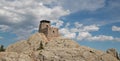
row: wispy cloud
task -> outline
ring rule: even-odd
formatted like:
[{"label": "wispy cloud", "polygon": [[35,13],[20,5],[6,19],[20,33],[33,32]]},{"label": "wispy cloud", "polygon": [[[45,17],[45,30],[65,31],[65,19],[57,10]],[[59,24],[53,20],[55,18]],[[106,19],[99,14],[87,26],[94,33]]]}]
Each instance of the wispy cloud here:
[{"label": "wispy cloud", "polygon": [[7,32],[10,27],[6,25],[0,25],[0,31],[6,32],[6,30]]},{"label": "wispy cloud", "polygon": [[[75,0],[77,1],[71,0],[56,0],[56,4],[57,3],[62,6],[66,9],[68,9],[72,12],[82,11],[85,10],[90,11],[94,11],[100,8],[103,8],[105,5],[105,0],[98,0],[100,1],[92,0]],[[68,2],[69,2],[69,3],[68,4]]]},{"label": "wispy cloud", "polygon": [[116,31],[120,32],[120,27],[116,26],[112,26],[112,31]]},{"label": "wispy cloud", "polygon": [[[67,28],[69,27],[63,28],[61,28],[60,31],[61,34],[65,36],[64,37],[76,39],[82,41],[84,40],[89,41],[120,41],[120,38],[116,37],[114,37],[111,35],[112,36],[108,35],[102,35],[104,34],[100,35],[95,35],[93,36],[91,32],[98,31],[99,31],[100,27],[99,26],[94,24],[95,25],[87,25],[81,24],[78,22],[76,22],[73,27],[74,28]],[[67,24],[66,23],[66,25],[67,25]]]},{"label": "wispy cloud", "polygon": [[[90,36],[91,38],[91,34],[88,32],[98,31],[99,29],[100,28],[96,25],[86,25],[86,26],[82,24],[78,23],[80,22],[75,22],[73,28],[69,28],[67,25],[69,24],[66,24],[66,27],[65,28],[61,28],[60,31],[61,34],[65,36],[63,37],[71,38],[75,38],[73,39],[78,38],[76,39],[81,40],[85,39],[85,38]],[[71,25],[70,24],[70,26],[71,26]],[[77,36],[77,34],[78,34],[78,35]]]}]

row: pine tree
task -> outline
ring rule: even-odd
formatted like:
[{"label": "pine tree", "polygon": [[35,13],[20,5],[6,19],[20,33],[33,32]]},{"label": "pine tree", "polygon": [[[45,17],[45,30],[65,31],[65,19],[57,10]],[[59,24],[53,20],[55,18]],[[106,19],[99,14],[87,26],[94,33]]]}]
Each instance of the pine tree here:
[{"label": "pine tree", "polygon": [[2,44],[0,47],[0,52],[5,51],[4,46]]}]

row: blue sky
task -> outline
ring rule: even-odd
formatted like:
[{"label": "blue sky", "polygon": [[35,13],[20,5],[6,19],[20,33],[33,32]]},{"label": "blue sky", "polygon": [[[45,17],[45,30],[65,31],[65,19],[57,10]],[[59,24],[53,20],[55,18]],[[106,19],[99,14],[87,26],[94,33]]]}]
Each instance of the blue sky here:
[{"label": "blue sky", "polygon": [[60,32],[62,36],[73,39],[79,43],[81,45],[89,46],[90,47],[101,50],[105,51],[106,50],[109,48],[115,48],[120,52],[120,12],[120,0],[25,0],[0,0],[0,44],[7,46],[20,40],[22,40],[26,39],[31,35],[35,33],[38,29],[39,21],[44,19],[49,20],[52,22],[52,26],[57,27],[59,28],[59,32]]}]

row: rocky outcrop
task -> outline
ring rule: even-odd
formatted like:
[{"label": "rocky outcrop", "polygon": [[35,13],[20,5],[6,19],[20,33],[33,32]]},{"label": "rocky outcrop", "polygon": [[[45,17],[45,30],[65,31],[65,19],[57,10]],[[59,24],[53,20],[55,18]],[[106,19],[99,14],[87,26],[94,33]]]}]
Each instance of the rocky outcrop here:
[{"label": "rocky outcrop", "polygon": [[105,53],[101,51],[99,51],[92,49],[82,46],[78,48],[70,48],[72,49],[68,48],[63,48],[51,49],[47,49],[35,51],[20,53],[19,54],[14,52],[15,53],[1,53],[0,56],[1,56],[0,60],[3,61],[3,60],[10,61],[118,61],[117,59],[109,54]]},{"label": "rocky outcrop", "polygon": [[40,57],[44,57],[44,61],[118,61],[116,58],[106,53],[99,51],[91,49],[89,49],[85,47],[82,47],[82,46],[78,48],[74,48],[68,49],[70,48],[64,48],[52,49],[48,49],[44,50],[40,53]]},{"label": "rocky outcrop", "polygon": [[[69,39],[63,38],[61,37],[51,38],[51,40],[48,40],[43,33],[37,33],[33,35],[27,40],[21,41],[20,41],[7,47],[6,52],[1,52],[0,55],[0,61],[120,61],[117,58],[109,53],[108,53],[101,51],[90,48],[89,47],[81,46],[74,41]],[[39,49],[41,45],[42,42],[42,44],[44,49]]]},{"label": "rocky outcrop", "polygon": [[23,41],[20,41],[16,43],[11,45],[6,48],[6,52],[15,52],[20,53],[24,51],[31,50],[30,46],[26,40],[21,40]]},{"label": "rocky outcrop", "polygon": [[118,52],[117,53],[116,49],[113,48],[109,49],[105,52],[115,57],[120,60]]},{"label": "rocky outcrop", "polygon": [[47,39],[43,33],[37,33],[28,38],[28,40],[19,41],[16,43],[11,45],[6,48],[6,52],[15,52],[20,53],[28,51],[34,51],[38,49],[40,45],[41,42],[41,40],[44,45],[46,45],[44,44],[48,42]]},{"label": "rocky outcrop", "polygon": [[0,55],[0,61],[33,61],[33,59],[31,59],[28,55],[24,54],[23,53],[19,54],[15,52],[1,52]]},{"label": "rocky outcrop", "polygon": [[75,41],[68,39],[67,39],[60,37],[52,38],[49,42],[43,33],[37,33],[33,35],[29,38],[27,39],[29,40],[26,40],[20,41],[7,47],[6,50],[6,52],[15,52],[20,53],[28,51],[36,51],[40,46],[41,41],[42,43],[44,47],[44,48],[48,49],[53,48],[74,48],[79,47],[79,43],[78,45]]}]

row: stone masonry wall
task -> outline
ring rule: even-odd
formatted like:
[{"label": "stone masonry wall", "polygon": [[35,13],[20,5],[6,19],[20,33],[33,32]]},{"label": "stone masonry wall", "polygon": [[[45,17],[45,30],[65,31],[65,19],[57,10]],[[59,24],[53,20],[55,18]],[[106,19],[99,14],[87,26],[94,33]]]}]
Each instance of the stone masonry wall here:
[{"label": "stone masonry wall", "polygon": [[51,37],[58,37],[58,28],[55,28],[52,27],[48,28],[48,35],[46,36]]},{"label": "stone masonry wall", "polygon": [[47,38],[56,37],[60,36],[59,35],[58,28],[51,27],[50,23],[46,22],[40,22],[39,28],[39,32],[42,33],[44,33],[45,34]]}]

